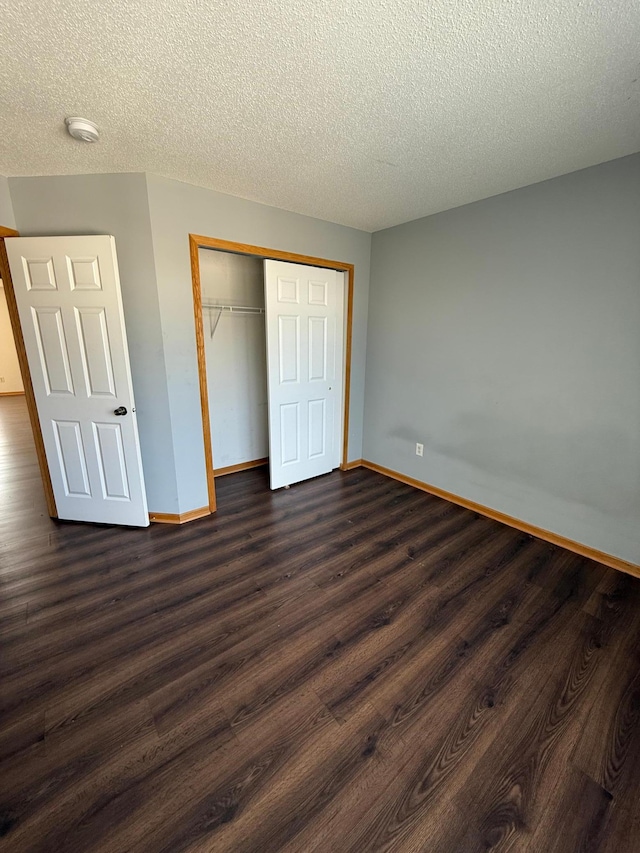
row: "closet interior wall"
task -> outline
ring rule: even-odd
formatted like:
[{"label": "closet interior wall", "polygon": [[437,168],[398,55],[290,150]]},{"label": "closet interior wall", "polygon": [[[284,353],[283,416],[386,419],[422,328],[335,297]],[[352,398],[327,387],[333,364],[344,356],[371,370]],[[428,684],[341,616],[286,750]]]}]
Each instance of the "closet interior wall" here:
[{"label": "closet interior wall", "polygon": [[210,305],[239,306],[264,310],[264,285],[263,262],[260,258],[208,249],[199,249],[200,275],[201,279],[212,446],[215,471],[263,459],[268,456],[267,374],[264,313],[220,312]]}]

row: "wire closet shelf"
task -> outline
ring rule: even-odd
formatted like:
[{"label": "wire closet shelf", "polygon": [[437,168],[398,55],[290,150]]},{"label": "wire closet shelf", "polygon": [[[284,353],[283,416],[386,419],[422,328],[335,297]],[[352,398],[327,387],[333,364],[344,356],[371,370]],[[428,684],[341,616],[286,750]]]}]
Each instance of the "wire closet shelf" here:
[{"label": "wire closet shelf", "polygon": [[210,326],[210,336],[212,339],[221,317],[225,314],[233,316],[254,316],[264,315],[265,309],[261,307],[254,306],[222,304],[209,301],[203,301],[202,306],[209,314]]}]

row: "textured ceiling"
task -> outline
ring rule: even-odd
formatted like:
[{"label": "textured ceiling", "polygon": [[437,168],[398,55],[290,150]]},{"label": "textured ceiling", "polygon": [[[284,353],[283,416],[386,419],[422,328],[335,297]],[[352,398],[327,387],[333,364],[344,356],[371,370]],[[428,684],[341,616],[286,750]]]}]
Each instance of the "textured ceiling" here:
[{"label": "textured ceiling", "polygon": [[[192,0],[18,0],[4,6],[1,21],[0,172],[8,176],[121,171],[149,171],[366,230],[376,230],[640,150],[640,4],[635,0],[239,0],[215,3]],[[81,144],[66,136],[62,120],[71,114],[95,120],[103,135],[98,145]]]}]

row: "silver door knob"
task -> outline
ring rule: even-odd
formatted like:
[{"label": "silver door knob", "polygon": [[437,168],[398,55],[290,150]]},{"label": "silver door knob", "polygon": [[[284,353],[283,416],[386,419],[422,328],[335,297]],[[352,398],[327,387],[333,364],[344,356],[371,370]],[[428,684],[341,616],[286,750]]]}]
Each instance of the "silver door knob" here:
[{"label": "silver door knob", "polygon": [[127,410],[124,406],[120,406],[114,410],[114,415],[119,416],[123,416],[127,414]]}]

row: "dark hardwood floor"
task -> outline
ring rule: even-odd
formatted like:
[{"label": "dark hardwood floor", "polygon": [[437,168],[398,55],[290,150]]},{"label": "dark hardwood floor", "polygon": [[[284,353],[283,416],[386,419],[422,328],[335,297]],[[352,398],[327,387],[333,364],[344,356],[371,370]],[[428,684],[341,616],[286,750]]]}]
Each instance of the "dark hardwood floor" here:
[{"label": "dark hardwood floor", "polygon": [[264,469],[218,479],[219,514],[178,527],[159,525],[137,530],[52,522],[46,514],[23,398],[2,398],[0,402],[0,644],[0,850],[23,853],[103,851],[349,853],[386,850],[437,853],[504,851],[639,853],[640,845],[640,582],[364,469],[332,474],[276,493],[269,492]]}]

